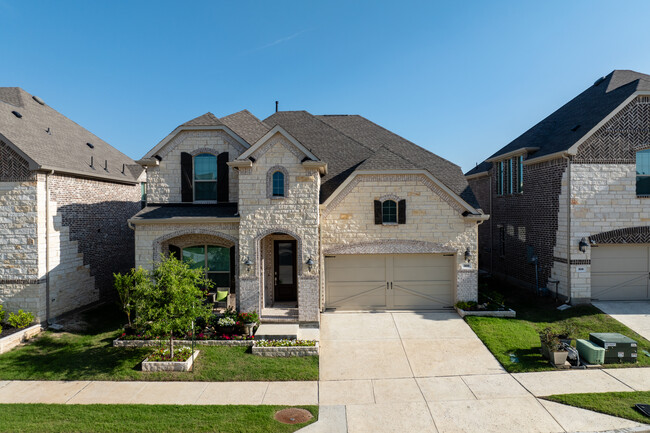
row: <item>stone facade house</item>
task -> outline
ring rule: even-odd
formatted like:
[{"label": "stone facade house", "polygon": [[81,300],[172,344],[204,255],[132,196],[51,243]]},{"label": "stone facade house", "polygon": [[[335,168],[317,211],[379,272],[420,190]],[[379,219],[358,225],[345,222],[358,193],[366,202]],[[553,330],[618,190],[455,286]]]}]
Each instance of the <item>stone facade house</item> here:
[{"label": "stone facade house", "polygon": [[468,180],[483,210],[491,215],[490,221],[479,228],[479,262],[483,269],[523,286],[549,288],[554,293],[557,284],[559,296],[574,303],[602,300],[649,300],[650,251],[650,76],[632,71],[617,70],[598,80],[590,87],[466,174]]},{"label": "stone facade house", "polygon": [[40,99],[19,88],[0,88],[0,302],[7,311],[22,309],[34,313],[38,321],[50,322],[62,314],[112,295],[112,274],[133,267],[133,232],[128,228],[127,219],[141,208],[141,179],[144,175],[142,167],[107,143],[53,109]]},{"label": "stone facade house", "polygon": [[162,254],[172,253],[202,265],[220,292],[229,291],[239,311],[261,311],[262,321],[319,322],[319,313],[327,308],[366,310],[399,309],[435,309],[451,307],[456,300],[472,300],[477,298],[477,226],[488,217],[476,209],[476,201],[459,167],[359,116],[316,116],[303,111],[278,112],[261,122],[246,110],[219,119],[209,112],[178,127],[138,162],[147,168],[147,206],[128,222],[135,228],[137,265],[149,266]]}]

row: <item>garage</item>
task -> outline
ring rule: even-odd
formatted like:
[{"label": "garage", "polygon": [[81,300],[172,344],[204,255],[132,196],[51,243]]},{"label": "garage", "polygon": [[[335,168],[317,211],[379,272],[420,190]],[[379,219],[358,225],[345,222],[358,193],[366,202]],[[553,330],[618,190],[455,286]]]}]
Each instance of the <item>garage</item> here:
[{"label": "garage", "polygon": [[628,245],[600,245],[591,249],[591,290],[593,299],[604,300],[644,300],[649,299],[650,245],[646,244]]},{"label": "garage", "polygon": [[348,255],[326,256],[325,266],[326,280],[326,308],[361,310],[384,309],[439,309],[452,307],[454,302],[455,254],[365,254],[363,255]]}]

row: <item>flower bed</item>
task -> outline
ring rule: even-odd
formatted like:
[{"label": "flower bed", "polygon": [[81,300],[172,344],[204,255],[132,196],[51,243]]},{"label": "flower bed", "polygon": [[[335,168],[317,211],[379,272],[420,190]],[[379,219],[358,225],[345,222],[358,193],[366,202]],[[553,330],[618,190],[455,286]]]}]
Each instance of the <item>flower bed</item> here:
[{"label": "flower bed", "polygon": [[[189,346],[193,345],[214,346],[252,346],[255,340],[251,338],[243,339],[234,339],[215,340],[208,339],[200,340],[181,340],[174,340],[174,345]],[[113,347],[153,347],[169,344],[169,340],[157,339],[125,339],[118,338],[118,339],[113,340]]]},{"label": "flower bed", "polygon": [[190,348],[182,348],[175,352],[174,360],[170,360],[169,351],[165,349],[161,349],[155,352],[142,362],[142,371],[188,371],[191,369],[193,362],[199,354],[198,349],[192,353]]},{"label": "flower bed", "polygon": [[317,356],[319,353],[319,347],[318,342],[309,340],[260,340],[255,342],[252,348],[252,353],[255,355],[269,357],[280,357],[303,356]]},{"label": "flower bed", "polygon": [[39,324],[33,326],[22,329],[18,329],[10,334],[0,338],[0,354],[7,352],[17,346],[21,343],[29,339],[42,332],[42,326]]}]

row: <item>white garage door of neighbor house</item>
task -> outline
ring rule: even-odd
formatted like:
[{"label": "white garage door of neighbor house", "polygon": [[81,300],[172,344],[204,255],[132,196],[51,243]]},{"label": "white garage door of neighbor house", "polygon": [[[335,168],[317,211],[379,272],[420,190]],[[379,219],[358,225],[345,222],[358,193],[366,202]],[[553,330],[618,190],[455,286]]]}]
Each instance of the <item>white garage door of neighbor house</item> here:
[{"label": "white garage door of neighbor house", "polygon": [[644,300],[649,298],[650,245],[603,245],[591,248],[591,286],[592,298],[603,300]]},{"label": "white garage door of neighbor house", "polygon": [[453,306],[454,271],[455,255],[425,254],[401,254],[385,255],[340,255],[326,258],[326,304],[328,308],[365,310],[370,309],[439,309]]}]

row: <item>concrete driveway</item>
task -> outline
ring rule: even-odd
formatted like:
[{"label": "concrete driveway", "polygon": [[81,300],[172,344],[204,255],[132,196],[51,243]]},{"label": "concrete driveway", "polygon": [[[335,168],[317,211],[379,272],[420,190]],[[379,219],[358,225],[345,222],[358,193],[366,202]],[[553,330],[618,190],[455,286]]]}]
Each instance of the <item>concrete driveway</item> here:
[{"label": "concrete driveway", "polygon": [[635,424],[608,416],[539,400],[505,371],[464,321],[455,313],[324,313],[321,318],[319,405],[345,405],[348,432],[396,432],[401,431],[450,432],[553,432],[606,430],[612,428],[631,427]]},{"label": "concrete driveway", "polygon": [[593,305],[639,334],[648,340],[650,340],[650,301],[595,301]]}]

